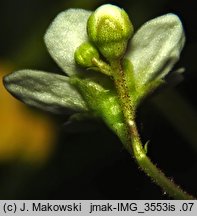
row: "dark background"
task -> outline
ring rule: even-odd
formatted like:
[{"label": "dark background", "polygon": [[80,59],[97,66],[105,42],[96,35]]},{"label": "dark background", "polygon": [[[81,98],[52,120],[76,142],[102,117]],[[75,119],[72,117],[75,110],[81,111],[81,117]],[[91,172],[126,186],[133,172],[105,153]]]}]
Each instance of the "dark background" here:
[{"label": "dark background", "polygon": [[[148,154],[153,161],[172,179],[193,195],[197,195],[197,107],[196,100],[197,80],[196,61],[197,39],[197,17],[195,1],[149,0],[98,1],[92,0],[61,0],[57,1],[47,0],[20,0],[16,1],[10,0],[1,0],[0,5],[0,60],[1,64],[11,65],[14,70],[29,68],[57,72],[61,72],[48,54],[43,41],[43,36],[50,23],[59,12],[72,7],[94,10],[100,5],[106,3],[112,3],[124,8],[128,13],[136,29],[146,21],[150,19],[169,12],[176,13],[182,21],[185,29],[187,40],[180,59],[175,68],[182,67],[186,68],[183,81],[173,87],[169,87],[156,93],[142,104],[138,111],[137,117],[138,127],[144,143],[149,139]],[[170,199],[141,172],[131,157],[126,151],[118,139],[102,122],[86,122],[74,125],[64,126],[67,116],[55,116],[47,113],[57,127],[55,146],[53,151],[45,162],[40,164],[29,163],[16,156],[0,163],[0,199]],[[42,112],[28,107],[30,113],[35,112],[41,115],[47,115]],[[6,145],[1,140],[0,136],[0,145]]]}]

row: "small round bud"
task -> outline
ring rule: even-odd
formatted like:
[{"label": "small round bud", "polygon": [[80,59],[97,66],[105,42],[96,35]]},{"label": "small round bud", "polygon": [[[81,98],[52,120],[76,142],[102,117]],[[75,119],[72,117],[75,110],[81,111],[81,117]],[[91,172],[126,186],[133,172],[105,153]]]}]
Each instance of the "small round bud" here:
[{"label": "small round bud", "polygon": [[97,50],[91,43],[87,42],[83,43],[76,49],[76,50],[74,55],[76,63],[83,67],[90,67],[94,66],[92,62],[93,57],[94,58],[98,59],[99,58],[99,54]]},{"label": "small round bud", "polygon": [[87,32],[90,40],[96,45],[103,56],[109,60],[121,58],[124,54],[126,50],[128,41],[131,37],[133,33],[133,27],[131,22],[126,12],[122,9],[116,6],[109,4],[107,4],[100,7],[94,12],[91,15],[88,20],[87,28]]}]

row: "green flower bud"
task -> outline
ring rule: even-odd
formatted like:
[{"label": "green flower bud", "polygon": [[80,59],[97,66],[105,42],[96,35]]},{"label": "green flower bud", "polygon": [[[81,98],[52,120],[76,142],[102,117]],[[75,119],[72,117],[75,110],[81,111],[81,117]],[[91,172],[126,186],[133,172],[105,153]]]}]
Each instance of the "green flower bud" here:
[{"label": "green flower bud", "polygon": [[97,46],[99,50],[106,59],[110,60],[117,59],[121,58],[124,54],[126,50],[128,41],[131,36],[132,36],[133,32],[133,26],[126,12],[122,9],[116,6],[109,4],[107,4],[100,7],[94,12],[91,15],[88,20],[87,28],[87,32],[90,40]]},{"label": "green flower bud", "polygon": [[76,63],[83,67],[92,67],[94,66],[92,62],[93,57],[94,58],[98,59],[99,57],[99,53],[95,47],[90,43],[88,42],[84,42],[86,43],[82,43],[76,50],[74,55]]}]

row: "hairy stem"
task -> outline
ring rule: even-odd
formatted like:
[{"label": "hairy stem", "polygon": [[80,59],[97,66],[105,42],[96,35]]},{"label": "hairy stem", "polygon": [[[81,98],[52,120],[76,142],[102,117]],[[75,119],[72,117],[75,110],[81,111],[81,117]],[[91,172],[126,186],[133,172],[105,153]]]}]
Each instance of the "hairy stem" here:
[{"label": "hairy stem", "polygon": [[129,150],[137,162],[140,167],[152,180],[154,182],[162,188],[167,194],[175,199],[193,199],[195,198],[188,194],[184,191],[171,180],[166,177],[163,172],[158,169],[151,161],[146,154],[142,144],[140,138],[136,125],[135,120],[135,106],[132,101],[132,98],[130,98],[128,89],[123,69],[120,61],[114,61],[110,63],[113,70],[113,77],[119,98],[121,107],[123,112],[127,129],[127,146],[129,146]]}]

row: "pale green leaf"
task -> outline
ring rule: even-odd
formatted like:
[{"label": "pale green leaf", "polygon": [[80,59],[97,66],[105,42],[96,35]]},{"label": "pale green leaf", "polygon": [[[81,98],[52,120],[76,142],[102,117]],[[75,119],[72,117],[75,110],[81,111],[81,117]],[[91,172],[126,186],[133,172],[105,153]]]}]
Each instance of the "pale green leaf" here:
[{"label": "pale green leaf", "polygon": [[171,14],[167,14],[154,19],[147,22],[139,29],[131,40],[128,49],[126,57],[132,62],[134,69],[134,73],[137,85],[141,86],[155,79],[160,79],[164,77],[172,68],[179,58],[182,49],[184,45],[185,39],[184,31],[180,20],[177,15]]},{"label": "pale green leaf", "polygon": [[84,42],[88,40],[86,29],[87,20],[92,12],[86,10],[80,9],[69,9],[63,12],[62,12],[57,16],[49,27],[45,35],[44,39],[49,52],[53,58],[57,63],[68,75],[72,75],[79,71],[81,67],[77,67],[75,62],[74,55],[76,48],[80,46]]},{"label": "pale green leaf", "polygon": [[61,113],[80,112],[87,111],[87,107],[86,104],[76,89],[69,82],[69,78],[65,76],[49,73],[41,71],[31,70],[21,70],[10,74],[4,77],[4,84],[8,91],[16,97],[27,104],[36,107],[55,113]]}]

